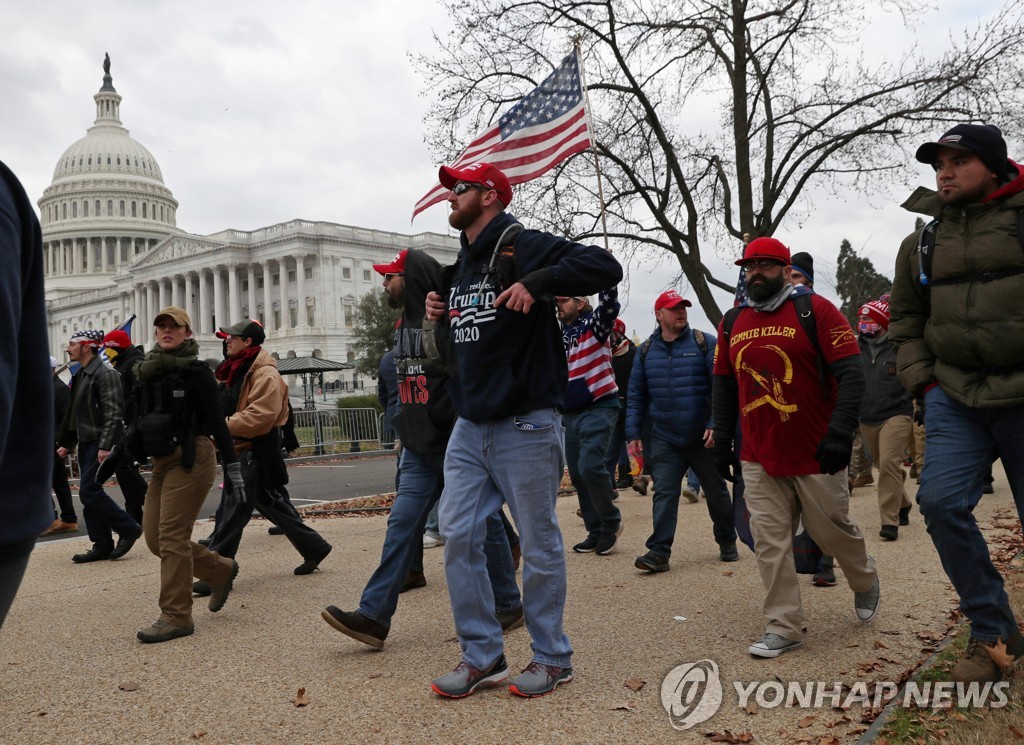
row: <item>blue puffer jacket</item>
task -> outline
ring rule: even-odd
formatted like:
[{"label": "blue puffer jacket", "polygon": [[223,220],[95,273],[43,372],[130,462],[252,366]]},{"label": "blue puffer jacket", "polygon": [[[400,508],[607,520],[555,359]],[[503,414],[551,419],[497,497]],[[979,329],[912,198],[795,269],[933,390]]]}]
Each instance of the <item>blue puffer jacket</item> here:
[{"label": "blue puffer jacket", "polygon": [[640,440],[646,423],[650,424],[652,434],[679,446],[686,446],[698,443],[703,437],[705,430],[713,427],[711,411],[712,371],[717,337],[708,333],[704,334],[708,349],[706,354],[702,353],[694,337],[692,329],[688,328],[672,342],[665,342],[659,328],[651,335],[649,349],[642,360],[643,345],[638,347],[630,377],[627,400],[626,435],[628,440]]}]

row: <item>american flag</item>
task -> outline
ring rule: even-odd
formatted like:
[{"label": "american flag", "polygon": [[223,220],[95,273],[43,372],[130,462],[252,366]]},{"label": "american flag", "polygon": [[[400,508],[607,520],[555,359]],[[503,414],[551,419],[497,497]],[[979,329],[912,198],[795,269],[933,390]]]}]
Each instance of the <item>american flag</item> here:
[{"label": "american flag", "polygon": [[[480,161],[488,162],[502,171],[513,185],[529,181],[541,175],[571,155],[585,150],[592,145],[591,130],[582,89],[578,51],[574,50],[543,82],[500,117],[498,123],[480,134],[451,165],[456,168]],[[438,183],[414,207],[413,218],[427,207],[447,199],[449,191]]]}]

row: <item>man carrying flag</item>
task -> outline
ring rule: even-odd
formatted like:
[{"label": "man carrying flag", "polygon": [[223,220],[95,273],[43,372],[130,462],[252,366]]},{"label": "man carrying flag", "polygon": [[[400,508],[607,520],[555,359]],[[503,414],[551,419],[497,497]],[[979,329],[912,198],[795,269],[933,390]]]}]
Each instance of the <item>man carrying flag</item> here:
[{"label": "man carrying flag", "polygon": [[554,507],[563,468],[561,433],[568,367],[553,303],[554,296],[587,296],[615,286],[622,279],[622,268],[609,251],[533,230],[525,230],[506,210],[514,195],[507,176],[491,163],[478,162],[459,167],[441,166],[439,179],[448,191],[449,225],[461,231],[461,249],[455,265],[444,270],[438,291],[427,294],[426,317],[450,332],[449,388],[458,416],[450,437],[444,464],[445,487],[440,502],[440,528],[445,541],[445,568],[462,659],[455,670],[432,681],[432,690],[443,697],[460,698],[483,686],[498,684],[509,675],[483,549],[487,518],[507,502],[522,538],[524,616],[532,640],[533,660],[510,684],[511,693],[525,697],[541,696],[573,678],[572,649],[562,624],[567,585],[565,555]]}]

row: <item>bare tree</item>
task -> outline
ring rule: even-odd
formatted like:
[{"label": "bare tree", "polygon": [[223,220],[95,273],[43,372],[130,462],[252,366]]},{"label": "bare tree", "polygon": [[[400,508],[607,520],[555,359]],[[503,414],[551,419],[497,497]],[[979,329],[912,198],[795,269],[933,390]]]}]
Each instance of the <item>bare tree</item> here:
[{"label": "bare tree", "polygon": [[[736,255],[744,238],[773,234],[787,218],[798,220],[813,207],[811,194],[874,190],[907,166],[903,143],[925,131],[932,135],[954,120],[1019,120],[1021,109],[1021,45],[1024,41],[1024,12],[1012,1],[990,21],[951,35],[945,52],[932,56],[919,49],[897,51],[887,60],[864,59],[858,41],[873,8],[896,10],[897,4],[880,0],[444,0],[455,27],[434,53],[416,58],[435,103],[428,117],[428,143],[447,160],[552,70],[578,38],[582,49],[605,188],[610,238],[628,257],[671,252],[711,321],[721,317],[710,286],[733,290],[734,280],[713,278],[701,259],[705,250]],[[580,154],[518,191],[515,210],[541,225],[583,240],[602,234],[591,154]],[[717,121],[706,119],[709,110],[717,112]]]}]

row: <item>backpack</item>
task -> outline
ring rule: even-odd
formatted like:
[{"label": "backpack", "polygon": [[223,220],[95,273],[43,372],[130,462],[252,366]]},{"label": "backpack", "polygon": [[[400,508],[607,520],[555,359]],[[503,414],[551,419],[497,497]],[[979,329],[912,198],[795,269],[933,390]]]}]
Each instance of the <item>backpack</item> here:
[{"label": "backpack", "polygon": [[[970,275],[939,280],[931,280],[931,272],[936,242],[936,232],[941,222],[940,218],[935,218],[923,227],[918,238],[919,272],[919,284],[927,290],[932,286],[936,286],[965,283],[980,281],[986,282],[1024,273],[1024,266],[995,272],[986,272]],[[1016,229],[1019,244],[1024,252],[1024,210],[1017,210]]]},{"label": "backpack", "polygon": [[[817,331],[816,317],[813,310],[812,293],[805,293],[794,296],[793,301],[798,320],[805,333],[811,340],[817,352],[816,363],[823,397],[828,397],[828,387],[826,383],[826,363],[821,352]],[[730,308],[725,314],[723,320],[722,335],[727,341],[730,336],[732,329],[744,306]],[[725,346],[728,348],[728,341]]]},{"label": "backpack", "polygon": [[128,434],[130,446],[136,459],[141,461],[148,457],[159,457],[169,455],[178,447],[182,447],[182,466],[188,470],[193,465],[195,455],[194,438],[197,413],[197,408],[193,403],[190,407],[184,381],[194,367],[199,366],[205,367],[205,363],[196,361],[190,367],[169,373],[151,381],[136,381],[133,394],[136,415]]}]

